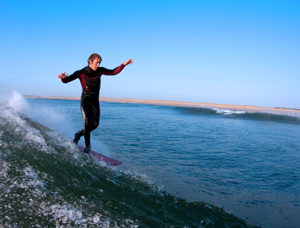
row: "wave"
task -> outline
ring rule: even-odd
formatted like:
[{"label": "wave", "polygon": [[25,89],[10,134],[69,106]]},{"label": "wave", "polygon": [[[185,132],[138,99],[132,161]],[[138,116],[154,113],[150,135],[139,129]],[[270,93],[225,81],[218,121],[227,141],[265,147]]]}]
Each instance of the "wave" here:
[{"label": "wave", "polygon": [[19,112],[27,108],[20,97],[15,97],[7,103],[2,103],[2,108],[0,112],[0,142],[1,148],[0,161],[0,226],[9,227],[29,227],[33,226],[42,227],[249,227],[246,222],[226,212],[222,209],[203,202],[188,202],[179,198],[172,196],[156,185],[144,175],[122,171],[115,167],[111,168],[98,163],[91,158],[78,152],[73,144],[64,138],[56,131],[52,130]]},{"label": "wave", "polygon": [[209,108],[187,107],[175,107],[181,112],[185,114],[200,115],[216,115],[220,117],[229,118],[246,119],[250,120],[265,121],[270,121],[295,124],[300,124],[300,117],[291,115],[284,115],[273,113],[266,113],[242,110],[231,110],[225,109]]}]

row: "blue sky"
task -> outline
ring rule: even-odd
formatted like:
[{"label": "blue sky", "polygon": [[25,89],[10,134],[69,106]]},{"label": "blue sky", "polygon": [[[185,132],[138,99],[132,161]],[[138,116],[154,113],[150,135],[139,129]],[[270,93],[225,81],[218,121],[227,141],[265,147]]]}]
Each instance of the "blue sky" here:
[{"label": "blue sky", "polygon": [[134,64],[128,66],[116,77],[102,77],[101,96],[106,97],[183,101],[275,107],[300,108],[300,1],[252,0],[247,1],[239,0],[188,0],[184,1],[168,0],[88,1],[37,1],[31,0],[25,1],[1,0],[0,5],[0,25],[1,29],[0,44],[0,66],[1,88],[12,88],[25,95],[58,96],[80,96],[81,90],[79,80],[64,85],[56,76],[65,71],[70,74],[86,66],[88,56],[95,52],[100,54],[103,59],[101,65],[108,68],[114,68],[129,58],[133,58]]}]

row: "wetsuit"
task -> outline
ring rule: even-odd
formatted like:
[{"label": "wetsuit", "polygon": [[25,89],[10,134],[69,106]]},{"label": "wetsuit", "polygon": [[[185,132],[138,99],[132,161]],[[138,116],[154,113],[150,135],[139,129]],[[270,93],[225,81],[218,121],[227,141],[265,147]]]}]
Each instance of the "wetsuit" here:
[{"label": "wetsuit", "polygon": [[101,84],[101,75],[115,75],[121,72],[125,65],[121,64],[120,66],[112,70],[107,69],[103,67],[100,67],[95,71],[88,66],[82,69],[75,72],[71,75],[61,79],[63,83],[67,83],[74,80],[78,78],[80,81],[82,87],[81,104],[81,110],[84,121],[84,129],[76,133],[79,138],[84,135],[85,139],[86,148],[90,147],[90,132],[97,128],[99,124],[100,114],[99,99],[99,95]]}]

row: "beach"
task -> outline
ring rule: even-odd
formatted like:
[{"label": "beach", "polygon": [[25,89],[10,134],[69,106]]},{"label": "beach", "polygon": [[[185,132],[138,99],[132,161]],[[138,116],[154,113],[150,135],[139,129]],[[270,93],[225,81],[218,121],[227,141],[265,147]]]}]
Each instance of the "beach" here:
[{"label": "beach", "polygon": [[[190,107],[217,109],[223,110],[242,111],[250,112],[265,113],[280,115],[285,115],[289,116],[300,117],[300,109],[283,108],[263,107],[243,105],[218,104],[211,103],[191,102],[170,101],[158,100],[137,99],[127,98],[114,98],[100,97],[100,101],[107,102],[127,103],[138,104],[162,105],[167,106]],[[53,99],[77,100],[80,100],[80,97],[75,97],[53,96],[29,96],[28,94],[27,98]]]}]

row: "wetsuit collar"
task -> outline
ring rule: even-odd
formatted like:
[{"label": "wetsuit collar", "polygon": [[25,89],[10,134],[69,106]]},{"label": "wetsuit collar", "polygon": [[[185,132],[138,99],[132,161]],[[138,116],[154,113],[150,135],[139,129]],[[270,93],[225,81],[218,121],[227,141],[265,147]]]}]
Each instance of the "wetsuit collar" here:
[{"label": "wetsuit collar", "polygon": [[89,65],[85,68],[90,71],[94,71]]}]

